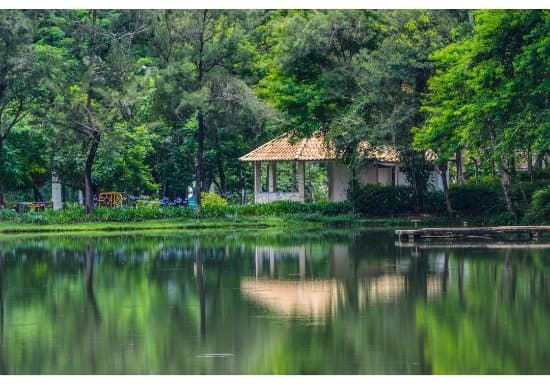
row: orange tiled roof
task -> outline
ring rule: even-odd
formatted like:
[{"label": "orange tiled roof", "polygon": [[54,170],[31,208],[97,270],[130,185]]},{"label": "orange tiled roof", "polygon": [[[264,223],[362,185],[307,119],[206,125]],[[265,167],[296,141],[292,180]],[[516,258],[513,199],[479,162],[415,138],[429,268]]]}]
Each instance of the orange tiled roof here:
[{"label": "orange tiled roof", "polygon": [[335,151],[328,147],[322,135],[317,133],[309,138],[293,139],[291,133],[286,133],[264,144],[247,154],[238,159],[242,161],[316,161],[337,159]]},{"label": "orange tiled roof", "polygon": [[369,143],[363,140],[359,145],[358,150],[360,157],[367,159],[373,159],[381,162],[396,163],[400,161],[400,156],[398,150],[394,146],[388,145],[374,146]]},{"label": "orange tiled roof", "polygon": [[[238,159],[242,161],[315,161],[339,159],[335,151],[330,144],[326,141],[321,133],[315,132],[312,137],[299,139],[293,138],[291,133],[284,134],[264,144]],[[400,161],[400,155],[398,150],[394,146],[388,145],[374,146],[366,141],[362,141],[358,147],[359,156],[366,159],[372,159],[380,162],[397,163]],[[428,161],[432,161],[437,158],[437,154],[431,150],[426,151],[426,157]]]}]

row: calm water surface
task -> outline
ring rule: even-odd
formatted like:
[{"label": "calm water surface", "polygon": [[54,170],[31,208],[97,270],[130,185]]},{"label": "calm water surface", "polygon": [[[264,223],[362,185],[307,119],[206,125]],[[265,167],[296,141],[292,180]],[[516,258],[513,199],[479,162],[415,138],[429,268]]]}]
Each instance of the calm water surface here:
[{"label": "calm water surface", "polygon": [[340,231],[303,235],[236,233],[229,232],[199,236],[169,235],[118,235],[94,238],[78,237],[8,238],[0,240],[0,372],[6,374],[430,374],[550,374],[550,250],[541,243],[537,246],[522,244],[432,244],[413,247],[396,243],[391,232],[352,233]]}]

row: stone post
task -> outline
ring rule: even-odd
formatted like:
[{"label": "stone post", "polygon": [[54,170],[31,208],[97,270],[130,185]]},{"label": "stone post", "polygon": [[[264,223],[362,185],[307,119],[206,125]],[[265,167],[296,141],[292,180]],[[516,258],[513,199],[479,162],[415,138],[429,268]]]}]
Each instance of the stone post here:
[{"label": "stone post", "polygon": [[305,165],[304,161],[298,161],[297,164],[297,179],[298,191],[299,201],[301,202],[305,202]]},{"label": "stone post", "polygon": [[53,210],[57,210],[62,209],[63,205],[62,194],[62,186],[60,182],[59,183],[59,179],[55,174],[53,175],[52,176],[52,194]]},{"label": "stone post", "polygon": [[254,189],[255,193],[261,191],[262,182],[261,179],[261,162],[259,161],[255,161],[254,164]]},{"label": "stone post", "polygon": [[259,203],[258,194],[261,190],[262,186],[261,173],[262,175],[261,166],[261,162],[259,161],[255,161],[253,162],[254,168],[254,202]]},{"label": "stone post", "polygon": [[268,176],[269,185],[268,188],[268,192],[272,193],[276,192],[277,188],[277,171],[276,162],[272,161],[270,163],[269,161]]}]

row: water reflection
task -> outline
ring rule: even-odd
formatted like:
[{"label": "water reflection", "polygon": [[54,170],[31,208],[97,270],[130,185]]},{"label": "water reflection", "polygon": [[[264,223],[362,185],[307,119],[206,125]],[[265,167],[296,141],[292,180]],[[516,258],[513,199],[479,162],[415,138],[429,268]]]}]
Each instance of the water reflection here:
[{"label": "water reflection", "polygon": [[212,235],[203,237],[161,236],[118,236],[98,239],[65,237],[5,240],[0,247],[0,371],[29,374],[148,374],[274,374],[328,373],[332,374],[507,373],[547,373],[550,369],[550,333],[548,329],[550,302],[550,256],[545,248],[508,249],[436,245],[396,246],[391,234],[371,233],[350,236],[336,233],[332,236],[289,237],[282,235],[260,237],[247,234]]},{"label": "water reflection", "polygon": [[[407,276],[413,265],[409,259],[394,263],[374,264],[367,261],[360,261],[354,272],[348,246],[344,244],[334,244],[329,246],[328,259],[330,263],[330,278],[322,280],[316,279],[312,271],[308,277],[308,263],[315,261],[315,256],[308,256],[309,249],[304,245],[289,247],[274,247],[256,246],[254,257],[255,278],[245,277],[241,279],[241,290],[246,298],[287,318],[310,318],[318,322],[329,320],[331,315],[338,313],[340,308],[345,308],[350,298],[356,297],[358,309],[362,310],[370,303],[393,301],[407,292]],[[445,254],[444,268],[435,275],[431,275],[424,281],[426,297],[434,297],[447,287],[449,256]],[[292,259],[298,262],[298,271],[280,279],[276,268],[277,261]],[[264,274],[264,263],[269,265],[269,277]],[[420,256],[418,251],[415,256]]]}]

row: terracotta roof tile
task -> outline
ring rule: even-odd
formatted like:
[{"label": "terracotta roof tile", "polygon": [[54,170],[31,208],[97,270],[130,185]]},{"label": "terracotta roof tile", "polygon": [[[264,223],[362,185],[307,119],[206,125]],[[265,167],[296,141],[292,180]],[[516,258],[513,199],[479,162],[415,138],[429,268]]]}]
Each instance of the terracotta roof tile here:
[{"label": "terracotta roof tile", "polygon": [[242,161],[316,161],[336,159],[335,152],[327,147],[322,135],[316,134],[309,138],[293,139],[291,133],[287,133],[276,138],[264,144],[247,154],[238,159]]},{"label": "terracotta roof tile", "polygon": [[[293,138],[291,133],[284,134],[264,144],[238,159],[242,161],[317,161],[338,159],[336,152],[325,140],[322,134],[318,132],[311,137],[299,139]],[[380,162],[397,163],[400,161],[400,155],[398,150],[394,146],[388,145],[374,146],[366,141],[362,141],[358,147],[359,156],[366,159],[372,159]],[[437,154],[431,150],[426,151],[426,160],[431,161],[437,158]]]}]

